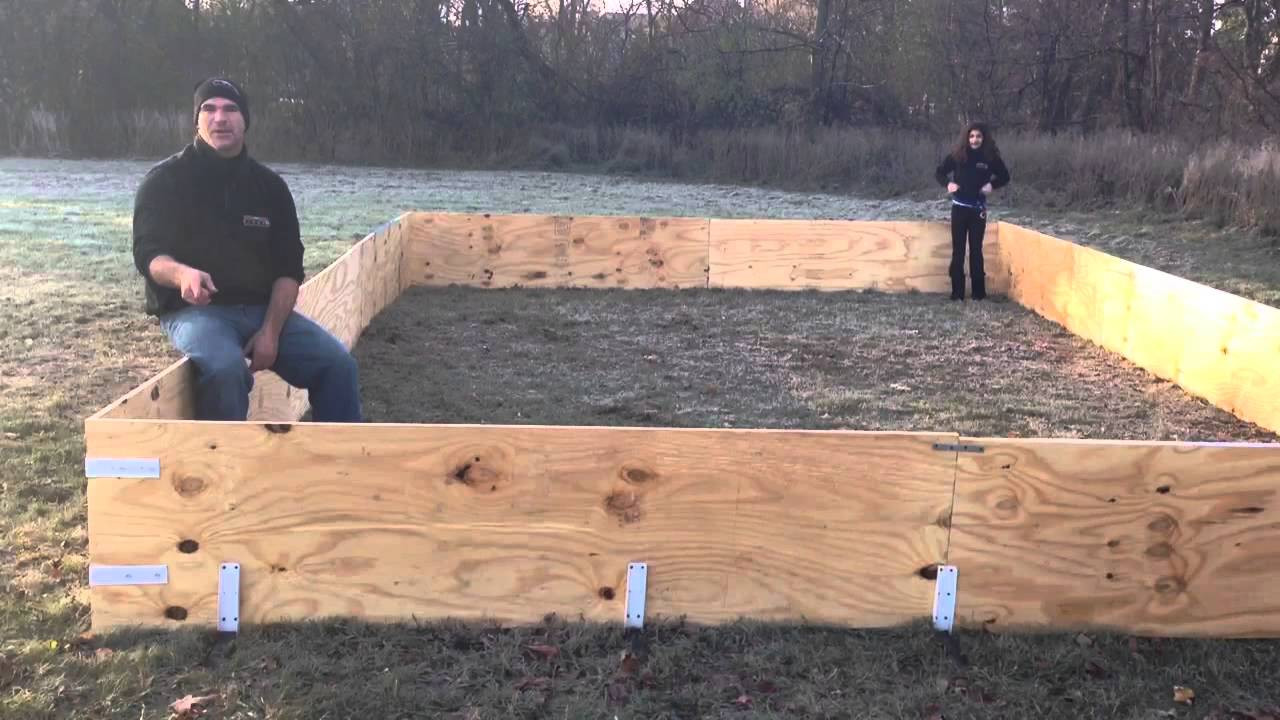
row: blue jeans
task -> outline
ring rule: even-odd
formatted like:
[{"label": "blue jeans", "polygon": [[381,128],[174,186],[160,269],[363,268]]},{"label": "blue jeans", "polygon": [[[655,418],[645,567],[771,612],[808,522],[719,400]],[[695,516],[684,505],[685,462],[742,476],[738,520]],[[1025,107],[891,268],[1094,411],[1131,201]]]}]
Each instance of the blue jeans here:
[{"label": "blue jeans", "polygon": [[[263,323],[266,307],[262,305],[187,306],[162,316],[159,323],[176,348],[191,359],[196,368],[196,419],[243,421],[247,418],[253,379],[245,360],[244,346]],[[357,364],[343,343],[322,327],[299,313],[293,311],[286,321],[279,338],[277,359],[271,369],[290,385],[308,390],[313,420],[320,422],[358,422],[362,421]]]}]

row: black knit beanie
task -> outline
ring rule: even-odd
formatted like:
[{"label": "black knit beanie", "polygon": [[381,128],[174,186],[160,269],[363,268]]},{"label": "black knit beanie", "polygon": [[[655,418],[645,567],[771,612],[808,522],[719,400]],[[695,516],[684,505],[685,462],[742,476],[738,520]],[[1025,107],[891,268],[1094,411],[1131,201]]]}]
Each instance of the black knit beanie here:
[{"label": "black knit beanie", "polygon": [[250,123],[250,114],[247,98],[238,86],[229,80],[222,78],[215,77],[204,80],[196,87],[194,95],[194,113],[193,118],[197,126],[201,105],[211,97],[219,97],[233,101],[237,104],[244,119],[246,132]]}]

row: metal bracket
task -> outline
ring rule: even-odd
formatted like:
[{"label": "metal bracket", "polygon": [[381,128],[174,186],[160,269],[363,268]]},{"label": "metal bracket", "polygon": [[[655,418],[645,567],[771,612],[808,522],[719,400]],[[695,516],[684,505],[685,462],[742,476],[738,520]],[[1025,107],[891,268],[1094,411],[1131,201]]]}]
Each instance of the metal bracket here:
[{"label": "metal bracket", "polygon": [[933,625],[936,630],[950,633],[954,624],[955,614],[958,570],[956,566],[950,565],[938,566],[933,614]]},{"label": "metal bracket", "polygon": [[130,478],[151,479],[160,478],[160,462],[158,458],[97,458],[85,457],[85,472],[87,478]]},{"label": "metal bracket", "polygon": [[91,565],[89,571],[89,586],[159,585],[168,584],[168,572],[167,565]]},{"label": "metal bracket", "polygon": [[958,444],[934,443],[932,447],[936,451],[959,452],[975,453],[980,454],[984,453],[984,446],[973,444]]},{"label": "metal bracket", "polygon": [[624,628],[643,628],[645,612],[645,601],[647,585],[647,563],[629,563],[628,568]]},{"label": "metal bracket", "polygon": [[219,570],[218,611],[218,630],[224,632],[238,632],[239,622],[239,601],[240,567],[239,563],[222,563]]}]

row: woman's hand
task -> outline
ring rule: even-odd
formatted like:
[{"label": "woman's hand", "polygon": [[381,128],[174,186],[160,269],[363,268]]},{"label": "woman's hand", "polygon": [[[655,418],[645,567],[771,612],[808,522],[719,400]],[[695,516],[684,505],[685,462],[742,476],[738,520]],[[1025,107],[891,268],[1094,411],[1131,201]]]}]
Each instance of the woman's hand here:
[{"label": "woman's hand", "polygon": [[953,182],[949,182],[947,185],[947,192],[952,194],[956,193],[959,189],[958,183]]},{"label": "woman's hand", "polygon": [[991,183],[987,182],[989,183],[984,184],[980,190],[980,192],[984,195],[990,194],[993,190]]}]

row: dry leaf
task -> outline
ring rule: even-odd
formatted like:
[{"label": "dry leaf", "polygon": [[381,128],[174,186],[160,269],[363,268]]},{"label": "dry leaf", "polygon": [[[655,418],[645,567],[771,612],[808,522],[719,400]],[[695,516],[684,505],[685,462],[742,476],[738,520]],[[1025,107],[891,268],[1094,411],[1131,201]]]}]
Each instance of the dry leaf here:
[{"label": "dry leaf", "polygon": [[211,704],[219,698],[215,695],[199,696],[188,695],[170,704],[169,708],[178,718],[182,719],[196,717],[204,712],[207,706]]},{"label": "dry leaf", "polygon": [[5,432],[4,435],[5,438],[11,440],[17,440],[21,437],[18,433],[12,432]]},{"label": "dry leaf", "polygon": [[96,659],[100,661],[108,659],[113,655],[115,651],[109,648],[97,648],[94,654]]},{"label": "dry leaf", "polygon": [[629,693],[625,685],[620,682],[614,682],[609,685],[607,689],[607,695],[610,702],[615,703],[622,703],[627,700]]},{"label": "dry leaf", "polygon": [[1085,673],[1091,678],[1099,680],[1107,678],[1109,675],[1108,671],[1096,660],[1090,660],[1086,662],[1085,669]]},{"label": "dry leaf", "polygon": [[1195,699],[1195,691],[1191,688],[1180,686],[1173,686],[1173,698],[1174,702],[1186,704],[1193,704]]},{"label": "dry leaf", "polygon": [[1225,711],[1216,711],[1207,716],[1205,720],[1276,720],[1276,715],[1272,713],[1258,713],[1235,710],[1227,710]]},{"label": "dry leaf", "polygon": [[993,695],[978,686],[971,686],[967,678],[963,676],[956,676],[948,680],[946,684],[946,692],[961,695],[969,698],[981,703],[988,704],[996,703],[999,700]]},{"label": "dry leaf", "polygon": [[1082,647],[1091,647],[1094,643],[1093,639],[1084,633],[1080,633],[1075,638],[1075,642]]},{"label": "dry leaf", "polygon": [[561,650],[556,646],[541,644],[536,644],[527,647],[527,649],[536,654],[548,660],[557,656]]},{"label": "dry leaf", "polygon": [[73,647],[82,648],[92,647],[99,639],[96,633],[89,631],[85,631],[76,636],[70,643]]},{"label": "dry leaf", "polygon": [[517,690],[544,689],[548,688],[551,683],[550,678],[542,677],[527,677],[515,686]]},{"label": "dry leaf", "polygon": [[1137,654],[1139,651],[1139,643],[1137,637],[1130,637],[1128,641],[1128,645],[1130,653]]},{"label": "dry leaf", "polygon": [[734,703],[739,706],[745,708],[750,707],[752,703],[752,699],[747,694],[743,693],[738,696],[735,700]]},{"label": "dry leaf", "polygon": [[941,707],[937,705],[930,705],[925,707],[924,712],[924,720],[946,720]]},{"label": "dry leaf", "polygon": [[270,656],[260,659],[256,664],[256,668],[261,671],[268,672],[272,672],[281,669],[281,661],[276,657]]},{"label": "dry leaf", "polygon": [[758,682],[756,686],[757,691],[763,694],[771,694],[777,692],[778,689],[775,683],[767,679],[763,679]]},{"label": "dry leaf", "polygon": [[640,669],[640,662],[638,658],[629,651],[623,651],[620,664],[623,674],[628,675],[634,675]]}]

